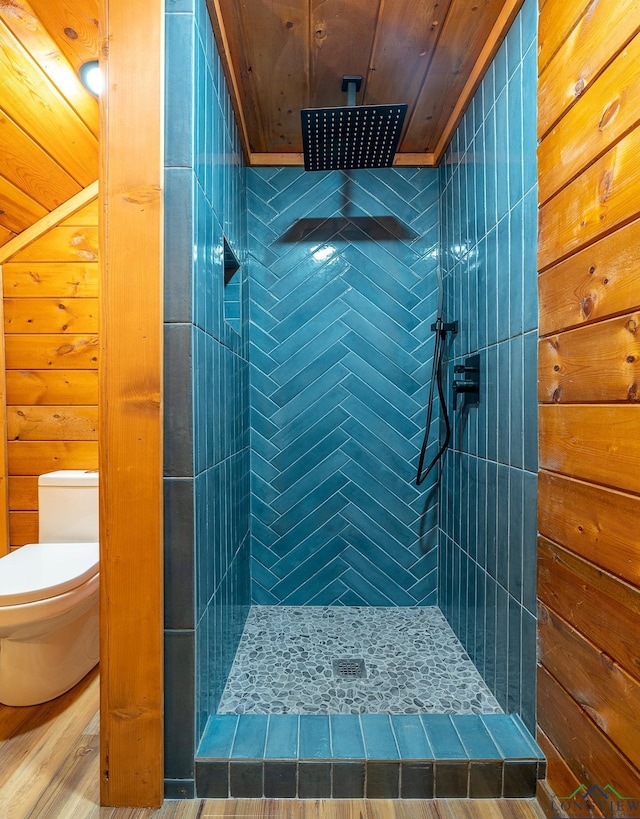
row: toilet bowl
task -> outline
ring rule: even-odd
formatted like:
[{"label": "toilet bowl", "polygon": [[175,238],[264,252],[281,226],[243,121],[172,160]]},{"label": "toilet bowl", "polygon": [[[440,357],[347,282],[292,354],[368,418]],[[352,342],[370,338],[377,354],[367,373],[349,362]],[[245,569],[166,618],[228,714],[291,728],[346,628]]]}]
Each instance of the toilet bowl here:
[{"label": "toilet bowl", "polygon": [[99,550],[98,543],[66,543],[44,544],[28,544],[0,560],[0,702],[9,705],[30,705],[53,699],[73,687],[99,661],[99,627],[98,604],[99,578],[98,570]]},{"label": "toilet bowl", "polygon": [[[97,474],[73,470],[50,473],[39,480],[40,536],[47,534],[50,541],[28,544],[0,559],[0,703],[7,705],[32,705],[53,699],[71,688],[95,666],[99,657],[99,545],[97,541]],[[75,542],[59,541],[60,533],[84,538]]]}]

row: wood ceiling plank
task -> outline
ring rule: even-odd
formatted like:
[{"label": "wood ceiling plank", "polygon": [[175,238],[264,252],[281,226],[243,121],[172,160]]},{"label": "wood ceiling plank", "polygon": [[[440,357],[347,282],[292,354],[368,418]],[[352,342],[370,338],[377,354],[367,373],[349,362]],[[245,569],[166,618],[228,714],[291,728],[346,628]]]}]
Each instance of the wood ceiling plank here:
[{"label": "wood ceiling plank", "polygon": [[0,175],[0,224],[9,230],[19,233],[46,215],[49,211],[5,178]]},{"label": "wood ceiling plank", "polygon": [[22,191],[48,210],[53,210],[81,190],[81,186],[35,141],[20,128],[0,109],[0,174]]},{"label": "wood ceiling plank", "polygon": [[34,136],[41,145],[46,145],[48,153],[83,187],[97,178],[97,163],[98,141],[40,68],[4,24],[0,21],[0,74],[3,78],[2,102],[4,111],[27,133]]},{"label": "wood ceiling plank", "polygon": [[[65,55],[40,21],[32,8],[26,0],[15,0],[9,5],[0,3],[0,19],[13,34],[80,117],[92,133],[97,137],[99,130],[99,114],[97,98],[86,89],[81,82],[75,68],[70,64]],[[17,4],[25,13],[17,15],[15,10]],[[93,58],[97,60],[98,50],[96,41]]]},{"label": "wood ceiling plank", "polygon": [[309,84],[309,10],[306,0],[272,0],[262,3],[237,2],[237,0],[222,0],[221,5],[231,51],[231,60],[243,100],[243,107],[249,135],[249,151],[298,152],[302,150],[300,110],[307,105]]},{"label": "wood ceiling plank", "polygon": [[309,104],[303,107],[319,108],[343,106],[347,104],[346,92],[342,92],[342,77],[347,75],[364,77],[363,86],[357,96],[358,104],[369,103],[367,87],[370,60],[374,42],[380,0],[311,0],[310,58],[310,87]]},{"label": "wood ceiling plank", "polygon": [[41,0],[30,0],[31,7],[44,27],[50,34],[76,72],[84,62],[98,58],[99,48],[99,7],[98,0]]},{"label": "wood ceiling plank", "polygon": [[16,232],[10,230],[0,225],[0,247],[1,247],[13,239],[17,235]]},{"label": "wood ceiling plank", "polygon": [[402,150],[412,152],[432,152],[436,149],[440,134],[449,121],[455,109],[458,98],[498,17],[503,5],[503,0],[480,0],[472,5],[464,0],[453,0],[425,80],[423,91],[417,101],[402,142]]},{"label": "wood ceiling plank", "polygon": [[436,45],[442,31],[452,0],[386,0],[381,6],[377,35],[366,87],[366,103],[372,104],[407,103],[412,108],[419,95],[425,75],[435,52]]}]

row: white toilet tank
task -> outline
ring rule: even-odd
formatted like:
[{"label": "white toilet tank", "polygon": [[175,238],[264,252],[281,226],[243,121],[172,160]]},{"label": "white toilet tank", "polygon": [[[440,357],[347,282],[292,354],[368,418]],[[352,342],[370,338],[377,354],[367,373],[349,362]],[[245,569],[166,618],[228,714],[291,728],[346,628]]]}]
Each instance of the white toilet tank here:
[{"label": "white toilet tank", "polygon": [[98,485],[98,472],[87,470],[60,470],[40,475],[38,485],[39,507],[39,543],[78,542],[99,542]]}]

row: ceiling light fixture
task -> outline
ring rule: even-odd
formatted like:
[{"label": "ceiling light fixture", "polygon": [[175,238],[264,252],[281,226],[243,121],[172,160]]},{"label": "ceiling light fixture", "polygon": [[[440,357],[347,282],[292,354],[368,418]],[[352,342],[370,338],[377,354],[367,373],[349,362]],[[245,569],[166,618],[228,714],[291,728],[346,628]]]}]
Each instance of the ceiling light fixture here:
[{"label": "ceiling light fixture", "polygon": [[98,60],[93,60],[83,63],[79,70],[79,76],[82,83],[91,93],[97,96],[103,91],[103,79]]}]

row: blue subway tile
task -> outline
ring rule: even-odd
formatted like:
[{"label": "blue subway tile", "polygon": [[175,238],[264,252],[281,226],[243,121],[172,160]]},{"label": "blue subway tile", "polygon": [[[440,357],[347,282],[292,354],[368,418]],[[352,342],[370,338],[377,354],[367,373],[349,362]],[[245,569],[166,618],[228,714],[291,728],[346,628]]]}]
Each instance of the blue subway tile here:
[{"label": "blue subway tile", "polygon": [[231,758],[238,759],[262,759],[264,754],[268,720],[267,715],[240,715],[231,754]]},{"label": "blue subway tile", "polygon": [[385,714],[361,714],[360,719],[364,738],[366,757],[370,760],[380,760],[399,759],[397,744],[392,730],[389,716]]},{"label": "blue subway tile", "polygon": [[332,757],[342,759],[365,759],[365,752],[359,716],[354,714],[339,714],[330,716],[332,751]]},{"label": "blue subway tile", "polygon": [[436,760],[444,760],[467,759],[467,754],[456,730],[450,716],[446,715],[424,714],[421,718],[425,731]]},{"label": "blue subway tile", "polygon": [[478,715],[452,715],[452,721],[459,735],[463,745],[470,759],[483,760],[499,759],[500,755],[496,746]]},{"label": "blue subway tile", "polygon": [[517,716],[505,714],[497,714],[495,715],[482,715],[481,719],[501,753],[504,759],[537,759],[543,757],[537,745],[532,739]]},{"label": "blue subway tile", "polygon": [[331,759],[330,721],[328,716],[312,715],[301,715],[299,722],[299,759]]},{"label": "blue subway tile", "polygon": [[298,759],[298,736],[299,716],[290,714],[270,715],[268,722],[265,758],[272,759]]},{"label": "blue subway tile", "polygon": [[208,721],[197,754],[198,759],[225,759],[229,757],[238,725],[239,717],[231,715],[211,715]]},{"label": "blue subway tile", "polygon": [[424,760],[433,758],[433,752],[425,734],[423,725],[418,715],[392,715],[391,718],[393,730],[395,734],[401,759],[420,759]]}]

